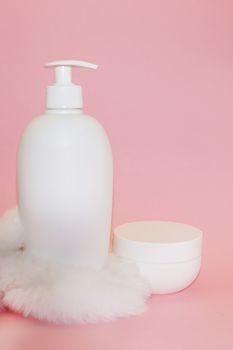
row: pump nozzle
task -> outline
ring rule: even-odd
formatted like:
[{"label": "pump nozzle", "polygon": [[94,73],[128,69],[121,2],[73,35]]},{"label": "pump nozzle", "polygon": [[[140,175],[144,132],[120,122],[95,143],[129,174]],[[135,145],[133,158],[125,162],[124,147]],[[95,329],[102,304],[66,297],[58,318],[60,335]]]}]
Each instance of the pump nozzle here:
[{"label": "pump nozzle", "polygon": [[72,60],[64,60],[60,61],[54,61],[46,64],[45,67],[55,67],[56,71],[56,81],[54,85],[48,86],[47,95],[47,108],[52,109],[65,109],[82,108],[82,93],[81,86],[72,83],[71,70],[72,67],[81,67],[95,69],[98,67],[97,65],[89,62],[84,61]]}]

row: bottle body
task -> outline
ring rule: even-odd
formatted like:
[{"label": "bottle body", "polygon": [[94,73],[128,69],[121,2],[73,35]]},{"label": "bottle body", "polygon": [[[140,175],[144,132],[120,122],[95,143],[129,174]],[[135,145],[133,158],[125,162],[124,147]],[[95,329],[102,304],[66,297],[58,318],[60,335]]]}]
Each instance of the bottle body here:
[{"label": "bottle body", "polygon": [[84,114],[80,110],[72,111],[49,111],[45,114],[36,118],[31,122],[22,135],[17,156],[17,188],[19,209],[22,222],[25,232],[27,249],[34,255],[42,258],[55,260],[79,265],[90,266],[98,268],[104,264],[108,255],[112,209],[112,156],[109,142],[105,132],[101,125],[93,118]]}]

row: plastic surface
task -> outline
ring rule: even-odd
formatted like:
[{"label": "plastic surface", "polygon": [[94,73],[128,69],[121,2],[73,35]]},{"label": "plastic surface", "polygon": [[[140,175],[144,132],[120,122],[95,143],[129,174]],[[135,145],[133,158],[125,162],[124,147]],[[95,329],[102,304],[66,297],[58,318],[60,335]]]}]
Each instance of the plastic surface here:
[{"label": "plastic surface", "polygon": [[153,221],[142,221],[140,222],[134,222],[118,226],[114,231],[114,252],[120,259],[133,262],[137,264],[141,272],[149,281],[152,287],[153,293],[169,293],[176,292],[183,289],[192,283],[199,273],[201,264],[202,232],[198,229],[192,226],[173,222]]},{"label": "plastic surface", "polygon": [[24,132],[21,138],[17,156],[17,189],[20,214],[26,235],[26,245],[31,253],[41,258],[56,260],[73,264],[93,266],[99,268],[104,264],[108,255],[112,207],[112,159],[111,148],[106,134],[102,126],[93,118],[86,115],[79,109],[50,109],[43,115],[32,120]]},{"label": "plastic surface", "polygon": [[56,81],[54,85],[48,86],[47,91],[47,108],[52,109],[62,108],[66,109],[81,108],[83,107],[82,92],[81,86],[72,83],[72,78],[71,71],[72,67],[79,67],[95,69],[98,67],[97,65],[89,62],[84,61],[68,60],[64,60],[60,61],[54,61],[46,64],[45,67],[51,68],[55,68],[56,74]]}]

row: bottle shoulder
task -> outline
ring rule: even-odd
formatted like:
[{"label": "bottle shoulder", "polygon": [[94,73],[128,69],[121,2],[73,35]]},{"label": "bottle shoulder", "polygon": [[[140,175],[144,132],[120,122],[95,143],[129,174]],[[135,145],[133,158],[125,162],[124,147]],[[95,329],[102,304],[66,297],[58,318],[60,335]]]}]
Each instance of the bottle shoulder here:
[{"label": "bottle shoulder", "polygon": [[76,114],[50,114],[46,113],[33,118],[24,130],[21,139],[30,138],[37,138],[50,139],[61,138],[66,139],[79,137],[81,135],[85,135],[90,137],[107,138],[108,137],[104,128],[95,118],[87,114],[82,113]]},{"label": "bottle shoulder", "polygon": [[100,128],[104,128],[98,120],[88,114],[83,113],[77,114],[68,114],[70,113],[65,114],[45,113],[40,115],[33,118],[26,127],[26,129],[31,128],[43,126],[46,127],[46,126],[61,127],[67,125],[76,126],[74,125],[95,126]]}]

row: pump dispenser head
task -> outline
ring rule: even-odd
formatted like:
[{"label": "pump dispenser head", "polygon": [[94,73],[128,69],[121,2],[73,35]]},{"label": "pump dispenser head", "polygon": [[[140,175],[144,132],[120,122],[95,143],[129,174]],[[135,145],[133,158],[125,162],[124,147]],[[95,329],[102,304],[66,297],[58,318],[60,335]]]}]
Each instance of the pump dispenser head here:
[{"label": "pump dispenser head", "polygon": [[80,85],[75,85],[72,81],[72,76],[71,71],[72,67],[81,67],[95,69],[99,66],[95,64],[84,61],[70,60],[64,60],[62,61],[54,61],[49,63],[44,66],[47,67],[55,67],[56,75],[56,80],[55,84],[48,86],[47,91],[47,109],[70,109],[81,108],[83,107],[82,94],[82,89]]}]

